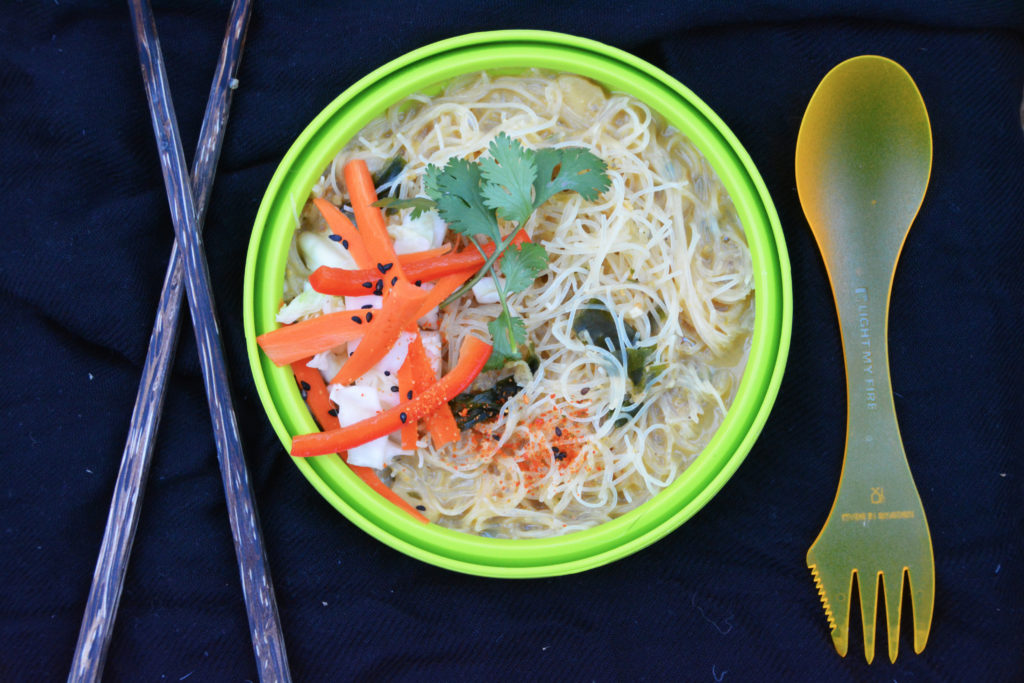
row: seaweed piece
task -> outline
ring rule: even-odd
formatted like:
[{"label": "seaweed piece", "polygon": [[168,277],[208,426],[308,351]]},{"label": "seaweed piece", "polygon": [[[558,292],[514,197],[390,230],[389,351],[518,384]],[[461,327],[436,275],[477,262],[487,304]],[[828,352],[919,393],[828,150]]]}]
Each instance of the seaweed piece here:
[{"label": "seaweed piece", "polygon": [[[396,156],[391,159],[381,170],[371,175],[374,187],[379,191],[382,186],[391,182],[402,172],[407,164],[406,160],[400,156]],[[397,191],[397,185],[389,190],[388,196],[394,196]]]},{"label": "seaweed piece", "polygon": [[[604,303],[597,299],[593,299],[588,302],[588,308],[579,311],[573,323],[573,330],[578,336],[587,335],[591,344],[616,352],[620,351],[618,334],[614,316]],[[637,333],[635,328],[627,322],[623,321],[623,327],[626,333],[627,341],[631,344],[635,342]]]},{"label": "seaweed piece", "polygon": [[614,428],[618,429],[624,426],[635,414],[642,405],[642,403],[634,403],[630,397],[626,396],[622,404],[619,417],[614,421]]},{"label": "seaweed piece", "polygon": [[635,387],[640,388],[645,383],[644,381],[647,374],[647,360],[652,353],[657,349],[653,346],[629,348],[626,350],[627,366],[627,375]]},{"label": "seaweed piece", "polygon": [[[600,300],[594,299],[589,302],[590,307],[580,311],[573,323],[573,331],[581,338],[585,335],[593,345],[610,350],[613,353],[621,353],[620,340],[613,314]],[[655,350],[654,346],[640,347],[631,346],[636,342],[638,332],[629,322],[621,321],[629,346],[625,349],[627,365],[627,375],[632,383],[638,388],[643,385],[646,373],[647,360]]]},{"label": "seaweed piece", "polygon": [[456,423],[460,430],[466,430],[479,423],[488,421],[496,417],[507,400],[516,395],[520,389],[513,376],[508,376],[495,384],[492,388],[475,393],[465,392],[455,397],[449,404],[455,417]]}]

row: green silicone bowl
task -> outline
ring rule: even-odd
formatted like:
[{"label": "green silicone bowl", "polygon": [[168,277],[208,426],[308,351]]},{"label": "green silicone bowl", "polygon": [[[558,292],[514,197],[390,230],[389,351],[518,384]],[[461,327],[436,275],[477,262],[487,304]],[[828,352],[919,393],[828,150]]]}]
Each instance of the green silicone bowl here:
[{"label": "green silicone bowl", "polygon": [[545,577],[581,571],[622,558],[660,539],[695,514],[727,481],[750,450],[768,416],[782,378],[791,333],[792,299],[789,264],[779,220],[762,179],[737,139],[709,107],[668,74],[623,51],[580,37],[537,31],[500,31],[464,35],[423,47],[390,62],[349,87],[310,123],[286,154],[271,181],[259,209],[248,250],[244,284],[244,323],[248,354],[256,386],[269,419],[287,452],[292,436],[318,429],[302,400],[289,368],[276,367],[257,349],[256,336],[275,327],[287,254],[297,215],[322,171],[351,137],[393,103],[410,94],[432,89],[460,74],[485,70],[524,70],[532,67],[584,75],[615,91],[627,92],[648,104],[703,151],[729,191],[747,235],[753,261],[755,286],[755,324],[749,359],[735,401],[707,447],[675,482],[643,505],[621,517],[588,530],[546,539],[514,540],[479,537],[416,521],[375,493],[335,455],[292,460],[317,491],[355,525],[391,547],[421,561],[460,572],[493,577]]}]

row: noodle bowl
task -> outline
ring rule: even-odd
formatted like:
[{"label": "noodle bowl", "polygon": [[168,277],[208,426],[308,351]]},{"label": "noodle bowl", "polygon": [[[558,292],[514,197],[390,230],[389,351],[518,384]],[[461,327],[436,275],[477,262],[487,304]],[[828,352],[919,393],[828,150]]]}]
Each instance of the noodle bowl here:
[{"label": "noodle bowl", "polygon": [[[473,534],[512,538],[546,537],[586,529],[623,515],[670,485],[710,441],[736,395],[754,329],[754,282],[750,250],[734,204],[707,160],[692,143],[633,96],[608,91],[589,80],[572,74],[534,71],[512,76],[476,73],[456,79],[437,95],[414,95],[394,105],[352,139],[328,167],[311,192],[344,208],[347,196],[340,170],[351,159],[364,159],[373,171],[399,156],[408,163],[380,189],[404,197],[422,196],[427,165],[443,166],[450,157],[478,158],[500,132],[530,147],[584,147],[606,162],[610,186],[595,202],[567,192],[555,196],[534,213],[524,227],[533,242],[544,245],[550,257],[545,271],[524,291],[511,295],[507,305],[524,320],[531,358],[479,376],[474,389],[486,389],[511,376],[517,388],[494,418],[464,429],[458,442],[438,449],[424,437],[414,452],[396,456],[380,474],[389,486],[436,524]],[[489,337],[487,323],[500,315],[501,305],[469,293],[437,315],[440,371],[452,366],[465,336]],[[303,290],[324,224],[309,202],[300,212],[284,281],[284,300],[291,303]],[[596,317],[612,323],[611,341],[600,344],[582,322]],[[341,348],[318,361],[326,379],[347,352]],[[345,303],[327,298],[299,317],[345,309]],[[407,210],[390,217],[393,238],[410,224]],[[630,370],[633,353],[645,359],[641,376]]]}]

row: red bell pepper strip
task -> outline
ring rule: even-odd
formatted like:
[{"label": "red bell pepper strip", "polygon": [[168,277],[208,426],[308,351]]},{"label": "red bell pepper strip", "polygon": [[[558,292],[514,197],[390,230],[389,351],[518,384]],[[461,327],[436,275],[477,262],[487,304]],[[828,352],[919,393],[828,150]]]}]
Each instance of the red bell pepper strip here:
[{"label": "red bell pepper strip", "polygon": [[[338,428],[339,421],[331,406],[327,390],[319,371],[306,365],[311,359],[308,358],[291,363],[291,367],[297,382],[306,395],[306,402],[316,420],[322,429]],[[372,468],[362,466],[348,465],[353,472],[376,492],[423,523],[430,522],[423,515],[383,483]],[[347,457],[341,456],[342,460],[347,462]]]},{"label": "red bell pepper strip", "polygon": [[449,373],[407,402],[381,412],[372,417],[349,426],[322,432],[295,436],[292,441],[291,456],[305,457],[346,450],[387,435],[399,429],[409,421],[421,419],[433,413],[468,387],[482,370],[492,351],[491,345],[474,336],[468,336],[462,344],[458,362]]},{"label": "red bell pepper strip", "polygon": [[[398,259],[404,269],[406,278],[411,282],[436,280],[447,275],[468,271],[466,279],[478,270],[485,263],[485,258],[493,253],[495,247],[492,243],[481,246],[483,254],[475,248],[469,248],[457,253],[449,254],[435,258],[412,258],[415,254],[399,255]],[[373,283],[381,277],[378,270],[363,268],[353,270],[324,266],[320,266],[311,274],[310,283],[314,290],[323,294],[338,295],[357,295],[369,293],[365,283]],[[525,231],[520,229],[512,243],[517,244],[530,241]],[[415,255],[424,254],[429,252],[416,252]]]}]

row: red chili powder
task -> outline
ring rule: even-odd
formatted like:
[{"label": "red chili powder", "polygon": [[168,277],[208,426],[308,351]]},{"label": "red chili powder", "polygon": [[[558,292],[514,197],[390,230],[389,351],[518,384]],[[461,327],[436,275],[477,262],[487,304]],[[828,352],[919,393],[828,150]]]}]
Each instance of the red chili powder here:
[{"label": "red chili powder", "polygon": [[[562,476],[571,476],[579,470],[582,460],[579,456],[590,432],[589,425],[570,419],[587,416],[587,410],[579,407],[566,412],[553,408],[532,419],[525,436],[518,431],[505,442],[499,445],[497,439],[501,436],[493,431],[493,423],[475,425],[469,435],[478,458],[489,461],[497,457],[510,458],[516,462],[523,476],[528,492],[532,493],[537,485],[550,471],[551,467],[556,467]],[[521,401],[528,403],[528,397],[521,397]]]}]

